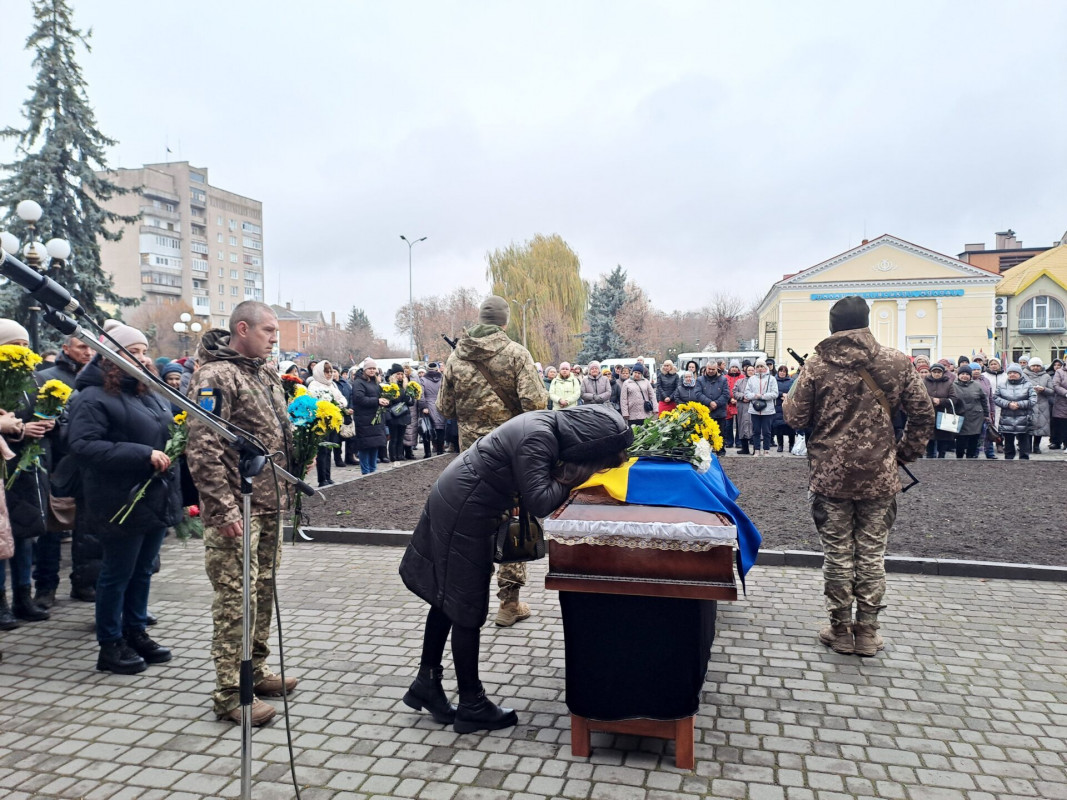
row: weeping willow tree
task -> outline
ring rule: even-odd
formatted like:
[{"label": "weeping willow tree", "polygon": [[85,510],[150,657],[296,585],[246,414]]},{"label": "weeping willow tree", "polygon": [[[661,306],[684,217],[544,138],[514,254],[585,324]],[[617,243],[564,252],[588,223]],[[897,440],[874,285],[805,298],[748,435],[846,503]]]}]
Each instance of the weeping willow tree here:
[{"label": "weeping willow tree", "polygon": [[548,236],[539,234],[521,246],[515,243],[487,254],[487,276],[491,283],[493,293],[514,302],[508,330],[509,337],[521,342],[523,338],[522,305],[531,300],[526,310],[527,346],[536,360],[549,365],[572,358],[581,347],[580,336],[587,304],[588,286],[580,276],[580,259],[558,233]]}]

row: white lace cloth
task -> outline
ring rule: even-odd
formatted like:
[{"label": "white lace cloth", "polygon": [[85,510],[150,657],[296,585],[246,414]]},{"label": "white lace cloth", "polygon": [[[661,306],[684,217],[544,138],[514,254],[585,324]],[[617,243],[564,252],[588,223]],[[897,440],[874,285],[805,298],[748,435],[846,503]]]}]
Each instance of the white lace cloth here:
[{"label": "white lace cloth", "polygon": [[565,544],[601,544],[619,546],[620,540],[648,541],[650,546],[655,542],[674,542],[686,545],[683,549],[707,546],[735,545],[737,541],[737,531],[734,525],[712,526],[689,522],[651,522],[545,519],[544,524],[546,538]]}]

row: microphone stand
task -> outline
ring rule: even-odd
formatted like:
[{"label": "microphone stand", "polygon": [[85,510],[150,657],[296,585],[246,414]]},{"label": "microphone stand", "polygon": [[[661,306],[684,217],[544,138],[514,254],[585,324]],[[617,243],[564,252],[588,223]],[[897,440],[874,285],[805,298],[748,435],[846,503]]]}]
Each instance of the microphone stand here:
[{"label": "microphone stand", "polygon": [[[253,677],[250,623],[250,564],[251,556],[250,537],[252,481],[267,465],[269,454],[260,442],[243,432],[235,433],[231,424],[206,411],[151,374],[123,347],[116,342],[74,302],[63,307],[73,312],[90,328],[82,327],[78,322],[50,306],[44,317],[47,322],[65,335],[75,335],[112,364],[203,423],[238,453],[243,506],[242,633],[242,654],[239,685],[242,739],[241,748],[241,800],[251,800],[251,708],[253,700]],[[18,282],[22,271],[31,269],[6,251],[0,251],[0,272]],[[286,470],[273,465],[274,473],[309,497],[317,493],[310,485]],[[92,327],[128,356],[128,360],[99,340]]]}]

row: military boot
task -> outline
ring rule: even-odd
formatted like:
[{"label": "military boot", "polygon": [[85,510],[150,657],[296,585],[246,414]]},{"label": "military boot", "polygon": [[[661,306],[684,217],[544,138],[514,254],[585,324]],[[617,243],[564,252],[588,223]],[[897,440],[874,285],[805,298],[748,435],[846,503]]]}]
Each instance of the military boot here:
[{"label": "military boot", "polygon": [[520,621],[527,619],[532,615],[528,604],[519,601],[520,587],[516,584],[507,584],[499,588],[497,595],[500,600],[500,606],[495,619],[495,625],[503,627],[509,627]]},{"label": "military boot", "polygon": [[430,712],[434,720],[441,724],[451,724],[455,721],[456,711],[456,706],[450,703],[444,691],[442,682],[443,670],[441,666],[434,667],[420,666],[417,678],[412,684],[402,700],[408,707],[417,710],[425,709]]},{"label": "military boot", "polygon": [[853,627],[851,623],[842,621],[832,620],[830,625],[820,630],[819,638],[822,643],[838,653],[843,654],[853,654],[856,650],[853,634]]},{"label": "military boot", "polygon": [[854,627],[855,640],[854,653],[866,657],[875,656],[879,650],[884,649],[884,640],[879,634],[876,624],[857,622]]}]

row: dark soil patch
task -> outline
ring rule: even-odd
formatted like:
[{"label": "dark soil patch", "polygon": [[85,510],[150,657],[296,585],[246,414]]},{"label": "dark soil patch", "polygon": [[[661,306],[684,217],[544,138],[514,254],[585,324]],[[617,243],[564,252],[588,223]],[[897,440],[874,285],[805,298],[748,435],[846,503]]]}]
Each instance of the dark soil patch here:
[{"label": "dark soil patch", "polygon": [[[888,554],[901,556],[1058,565],[1067,564],[1064,542],[1067,524],[1058,508],[1066,474],[1063,464],[1050,462],[959,461],[953,458],[922,460],[908,466],[921,483],[898,497],[898,516],[889,538]],[[738,502],[763,534],[765,549],[822,551],[807,505],[808,472],[807,459],[731,456],[723,459],[723,469],[741,492]]]},{"label": "dark soil patch", "polygon": [[[889,555],[1055,565],[1067,565],[1067,549],[1064,545],[1067,524],[1058,508],[1066,474],[1063,464],[1050,462],[958,461],[953,459],[920,461],[910,467],[921,483],[898,497],[898,516],[889,541]],[[808,469],[806,459],[730,456],[722,460],[725,471],[741,492],[738,502],[763,534],[763,549],[821,551],[821,546],[807,507]],[[444,456],[326,489],[327,505],[307,504],[312,526],[413,530],[430,489],[452,456]]]},{"label": "dark soil patch", "polygon": [[315,500],[305,501],[304,510],[310,520],[304,524],[316,527],[333,527],[414,530],[430,490],[439,475],[455,456],[446,454],[340,484],[325,489],[326,505]]}]

